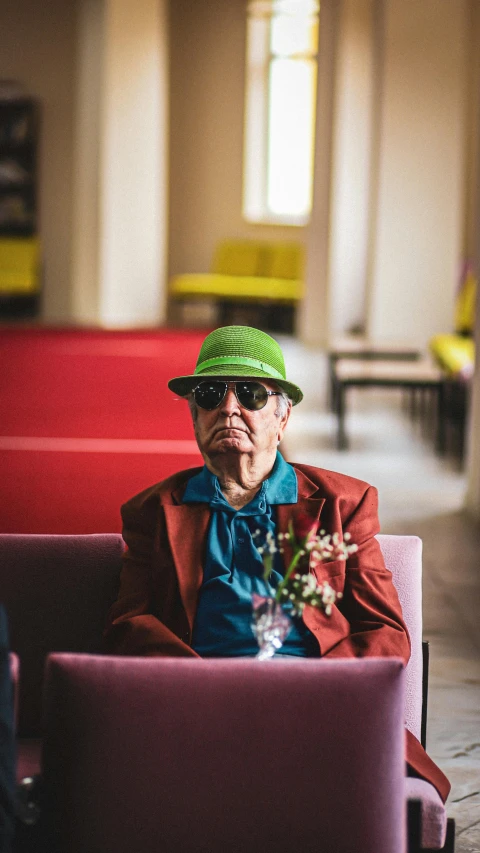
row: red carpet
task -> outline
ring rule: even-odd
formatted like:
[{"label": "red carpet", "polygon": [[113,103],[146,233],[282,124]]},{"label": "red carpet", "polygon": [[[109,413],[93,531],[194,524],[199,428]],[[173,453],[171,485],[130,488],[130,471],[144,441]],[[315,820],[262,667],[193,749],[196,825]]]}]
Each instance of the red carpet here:
[{"label": "red carpet", "polygon": [[167,380],[173,376],[192,372],[204,332],[173,331],[107,332],[92,330],[0,329],[0,462],[2,475],[0,489],[0,533],[80,533],[120,531],[119,505],[135,493],[179,469],[201,464],[202,460],[196,448],[187,404],[167,390]]}]

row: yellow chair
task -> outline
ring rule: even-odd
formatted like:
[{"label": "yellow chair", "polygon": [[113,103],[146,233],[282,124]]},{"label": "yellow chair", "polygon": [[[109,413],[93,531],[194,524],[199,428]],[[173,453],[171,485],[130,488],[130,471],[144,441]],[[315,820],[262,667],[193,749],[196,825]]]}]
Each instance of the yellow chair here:
[{"label": "yellow chair", "polygon": [[429,342],[430,351],[445,374],[445,378],[443,394],[442,429],[447,439],[450,431],[456,436],[456,453],[461,461],[464,455],[466,419],[470,389],[470,380],[474,372],[475,354],[475,344],[473,336],[475,317],[475,303],[477,284],[470,264],[466,263],[456,298],[455,307],[455,333],[435,335]]},{"label": "yellow chair", "polygon": [[434,336],[430,341],[430,350],[438,363],[450,377],[469,378],[473,373],[475,357],[475,344],[473,338],[456,334],[440,334]]},{"label": "yellow chair", "polygon": [[0,295],[7,295],[12,296],[37,294],[40,288],[40,249],[38,237],[30,237],[28,238],[0,238]]},{"label": "yellow chair", "polygon": [[463,335],[468,334],[472,335],[474,330],[475,316],[475,309],[477,282],[472,268],[470,264],[466,264],[460,287],[456,298],[455,309],[455,331],[459,334]]},{"label": "yellow chair", "polygon": [[215,252],[211,272],[179,275],[172,278],[169,288],[170,296],[173,301],[212,300],[220,306],[222,322],[226,322],[236,307],[247,307],[258,315],[258,325],[269,326],[266,315],[289,309],[291,325],[293,321],[293,310],[303,297],[304,254],[302,244],[291,242],[261,241],[229,239],[221,242]]},{"label": "yellow chair", "polygon": [[455,333],[435,335],[429,342],[430,350],[438,363],[451,378],[467,379],[473,374],[475,358],[475,345],[473,337],[475,318],[475,307],[477,284],[473,271],[470,265],[466,263],[460,287],[457,294],[455,305]]}]

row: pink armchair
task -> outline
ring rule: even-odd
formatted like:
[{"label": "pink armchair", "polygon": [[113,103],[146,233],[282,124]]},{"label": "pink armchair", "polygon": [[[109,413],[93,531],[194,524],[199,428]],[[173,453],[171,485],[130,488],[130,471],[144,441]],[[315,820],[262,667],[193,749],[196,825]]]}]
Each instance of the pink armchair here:
[{"label": "pink armchair", "polygon": [[105,614],[116,596],[124,542],[119,534],[69,536],[0,534],[0,597],[8,616],[11,647],[19,661],[14,659],[17,688],[17,732],[20,739],[18,748],[17,779],[32,775],[39,770],[39,752],[42,723],[42,694],[45,659],[51,651],[98,652],[101,646]]},{"label": "pink armchair", "polygon": [[[0,565],[2,596],[8,615],[12,649],[20,657],[20,683],[18,730],[21,739],[18,754],[18,778],[38,774],[42,710],[42,690],[45,659],[50,652],[99,652],[105,615],[116,595],[123,543],[119,534],[72,536],[4,535],[0,535]],[[421,541],[416,537],[379,535],[378,539],[387,565],[392,571],[412,640],[412,656],[406,671],[405,721],[409,729],[424,742],[426,717],[422,691],[422,676]],[[453,851],[454,822],[447,822],[445,809],[434,789],[422,780],[406,779],[406,796],[421,802],[422,822],[422,844],[424,849],[443,849],[445,853]]]},{"label": "pink armchair", "polygon": [[[405,725],[426,747],[427,700],[428,690],[428,644],[422,641],[422,541],[418,537],[386,535],[379,534],[377,538],[387,567],[391,570],[411,639],[411,656],[406,668],[405,701]],[[409,853],[416,853],[423,850],[440,850],[444,853],[454,853],[455,826],[453,819],[447,819],[446,809],[435,788],[423,779],[407,778],[405,782],[407,801],[420,804],[419,820],[415,818],[415,809],[410,809],[412,815],[409,845]]]},{"label": "pink armchair", "polygon": [[206,660],[53,655],[47,665],[46,728],[43,754],[45,808],[52,851],[64,853],[175,853],[264,851],[318,853],[319,849],[339,853],[405,853],[403,691],[404,668],[399,659],[316,660],[262,662],[250,659],[210,659]]}]

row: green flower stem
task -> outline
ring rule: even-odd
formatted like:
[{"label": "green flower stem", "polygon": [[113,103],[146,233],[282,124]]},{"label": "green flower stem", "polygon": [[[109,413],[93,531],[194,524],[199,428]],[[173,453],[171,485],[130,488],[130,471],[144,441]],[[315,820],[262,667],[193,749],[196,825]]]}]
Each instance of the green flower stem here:
[{"label": "green flower stem", "polygon": [[304,552],[302,548],[299,548],[292,560],[289,566],[283,579],[279,585],[277,589],[274,597],[276,601],[280,601],[283,589],[285,588],[299,561]]}]

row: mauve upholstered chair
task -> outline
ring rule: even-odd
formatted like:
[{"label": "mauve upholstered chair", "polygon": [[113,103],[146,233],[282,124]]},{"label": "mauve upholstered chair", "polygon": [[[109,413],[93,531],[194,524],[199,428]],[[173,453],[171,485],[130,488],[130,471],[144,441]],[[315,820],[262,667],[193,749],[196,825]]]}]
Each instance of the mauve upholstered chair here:
[{"label": "mauve upholstered chair", "polygon": [[[41,723],[43,672],[46,656],[53,651],[96,652],[101,648],[101,638],[106,612],[116,596],[123,544],[120,534],[64,536],[1,534],[0,539],[0,580],[10,625],[11,646],[20,658],[20,686],[18,728],[21,738],[18,754],[18,777],[31,776],[38,772]],[[417,537],[378,535],[379,543],[398,590],[412,642],[412,656],[406,671],[405,721],[407,725],[416,736],[424,740],[425,731],[422,727],[422,657],[421,542]],[[423,821],[422,842],[426,849],[442,848],[445,839],[446,811],[435,790],[422,780],[406,779],[407,796],[421,800]],[[445,853],[453,850],[453,824],[449,821]]]},{"label": "mauve upholstered chair", "polygon": [[[387,568],[392,572],[393,581],[398,593],[405,621],[409,631],[411,643],[411,656],[406,668],[405,699],[405,725],[426,747],[426,687],[428,683],[428,655],[422,642],[423,632],[422,607],[422,540],[415,536],[398,536],[381,534],[377,536]],[[426,781],[414,778],[405,778],[406,801],[418,801],[421,807],[420,839],[410,838],[409,853],[424,850],[441,850],[445,853],[454,853],[454,821],[447,818],[446,809],[436,789]]]},{"label": "mauve upholstered chair", "polygon": [[251,851],[318,853],[405,853],[404,746],[404,667],[399,659],[260,661],[249,659],[147,659],[58,654],[48,658],[46,688],[46,727],[43,750],[44,810],[50,850],[60,853],[196,853],[245,853]]},{"label": "mauve upholstered chair", "polygon": [[17,769],[17,778],[33,775],[39,768],[39,741],[42,725],[42,693],[45,659],[52,651],[100,652],[106,614],[117,593],[123,543],[120,534],[88,535],[28,535],[0,534],[0,597],[7,613],[11,648],[20,661],[16,676],[18,686],[17,705],[17,731],[19,738]]},{"label": "mauve upholstered chair", "polygon": [[15,744],[14,721],[14,698],[15,660],[9,653],[9,644],[7,619],[4,607],[0,604],[0,852],[5,853],[10,853],[13,839],[15,820]]}]

